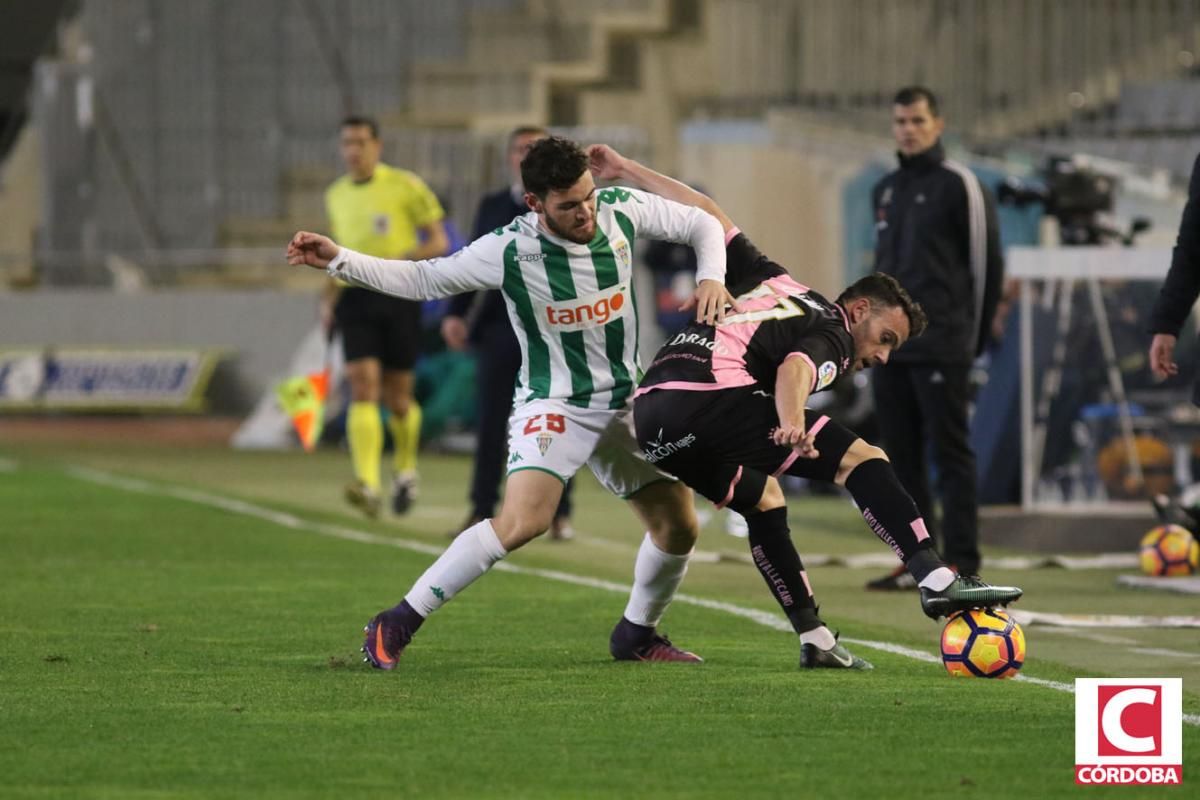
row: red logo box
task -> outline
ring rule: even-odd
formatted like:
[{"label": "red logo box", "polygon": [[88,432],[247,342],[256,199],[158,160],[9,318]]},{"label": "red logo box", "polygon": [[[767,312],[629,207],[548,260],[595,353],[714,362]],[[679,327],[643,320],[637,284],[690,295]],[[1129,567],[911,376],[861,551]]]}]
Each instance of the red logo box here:
[{"label": "red logo box", "polygon": [[1175,784],[1182,783],[1182,680],[1177,678],[1161,679],[1076,679],[1076,783],[1082,785],[1102,784],[1141,785]]}]

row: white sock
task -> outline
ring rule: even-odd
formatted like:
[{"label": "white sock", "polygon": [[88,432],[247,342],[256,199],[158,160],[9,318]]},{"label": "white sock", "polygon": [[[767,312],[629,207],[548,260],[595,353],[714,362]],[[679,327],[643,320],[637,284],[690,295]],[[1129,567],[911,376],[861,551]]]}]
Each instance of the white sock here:
[{"label": "white sock", "polygon": [[925,577],[918,585],[921,587],[928,588],[934,591],[941,591],[948,587],[957,577],[953,570],[948,567],[943,566],[934,570]]},{"label": "white sock", "polygon": [[836,643],[836,639],[831,631],[826,626],[822,626],[815,629],[801,633],[799,637],[801,644],[813,644],[822,650],[828,650],[833,648]]},{"label": "white sock", "polygon": [[639,549],[635,562],[634,583],[624,615],[631,622],[649,627],[657,625],[673,597],[686,572],[691,553],[680,555],[666,553],[658,548],[647,533]]},{"label": "white sock", "polygon": [[426,617],[460,592],[486,572],[497,562],[506,556],[507,552],[496,535],[490,520],[484,520],[461,533],[435,562],[413,585],[405,599],[417,612]]}]

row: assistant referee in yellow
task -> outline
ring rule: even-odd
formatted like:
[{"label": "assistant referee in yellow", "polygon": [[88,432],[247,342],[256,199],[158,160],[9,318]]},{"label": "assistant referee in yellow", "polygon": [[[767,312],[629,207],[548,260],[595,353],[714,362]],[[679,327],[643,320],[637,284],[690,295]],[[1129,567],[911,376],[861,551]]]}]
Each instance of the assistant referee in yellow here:
[{"label": "assistant referee in yellow", "polygon": [[[418,355],[421,304],[330,281],[321,304],[322,323],[328,328],[334,324],[341,333],[351,396],[346,428],[356,480],[346,486],[345,499],[370,517],[378,517],[381,506],[381,466],[384,437],[379,405],[382,399],[389,411],[388,425],[393,438],[395,457],[392,502],[394,512],[405,513],[415,498],[417,486],[416,464],[422,413],[413,396],[415,362]],[[382,163],[378,123],[369,117],[353,116],[345,118],[340,125],[340,152],[347,171],[326,190],[325,201],[331,235],[339,243],[354,250],[383,258],[417,260],[446,255],[450,243],[443,224],[444,211],[434,194],[417,174]]]}]

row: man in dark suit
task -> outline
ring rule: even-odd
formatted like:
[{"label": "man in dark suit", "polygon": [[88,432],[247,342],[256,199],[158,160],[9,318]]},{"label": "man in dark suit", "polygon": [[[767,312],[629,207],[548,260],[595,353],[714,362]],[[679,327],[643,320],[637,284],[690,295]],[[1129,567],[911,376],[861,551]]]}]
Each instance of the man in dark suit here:
[{"label": "man in dark suit", "polygon": [[[477,442],[470,494],[471,510],[467,520],[455,533],[494,515],[507,449],[506,437],[515,384],[521,363],[520,348],[511,327],[501,291],[465,293],[454,298],[441,326],[442,336],[451,349],[463,349],[469,345],[477,355]],[[527,126],[515,129],[508,137],[507,158],[511,180],[510,186],[485,195],[480,201],[470,239],[474,240],[528,212],[521,180],[521,162],[533,144],[549,135],[543,127]],[[551,538],[557,540],[571,539],[573,533],[570,523],[572,485],[569,481],[549,532]]]},{"label": "man in dark suit", "polygon": [[[969,377],[972,363],[986,344],[1003,282],[1003,265],[994,199],[968,168],[946,158],[940,139],[944,126],[934,94],[924,87],[908,87],[895,94],[891,127],[898,147],[899,167],[874,186],[873,197],[876,225],[875,269],[896,278],[929,315],[929,331],[872,373],[877,417],[887,453],[902,484],[916,502],[946,560],[964,574],[976,574],[980,567],[976,464],[968,437]],[[874,590],[916,589],[916,584],[902,567],[866,586]],[[926,455],[931,449],[938,467],[937,493],[941,502],[941,525],[936,525]]]},{"label": "man in dark suit", "polygon": [[[1153,337],[1149,352],[1150,366],[1155,376],[1161,380],[1177,375],[1180,370],[1174,358],[1175,347],[1182,329],[1200,292],[1200,155],[1194,164],[1189,184],[1188,200],[1184,208],[1170,268],[1152,312],[1150,331]],[[1200,378],[1197,378],[1193,391],[1193,402],[1200,406]]]}]

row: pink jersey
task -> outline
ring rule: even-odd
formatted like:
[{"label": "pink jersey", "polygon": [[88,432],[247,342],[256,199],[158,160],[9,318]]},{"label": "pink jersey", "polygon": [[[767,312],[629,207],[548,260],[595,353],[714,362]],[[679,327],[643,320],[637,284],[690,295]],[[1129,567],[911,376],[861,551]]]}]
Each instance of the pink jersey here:
[{"label": "pink jersey", "polygon": [[727,246],[727,285],[738,300],[740,312],[728,315],[717,327],[694,322],[667,340],[652,362],[635,396],[658,390],[711,391],[758,384],[773,393],[777,367],[790,358],[806,359],[813,374],[812,393],[829,387],[838,377],[849,371],[854,358],[854,345],[845,313],[841,307],[794,280],[783,268],[763,256],[742,233],[735,231]]}]

